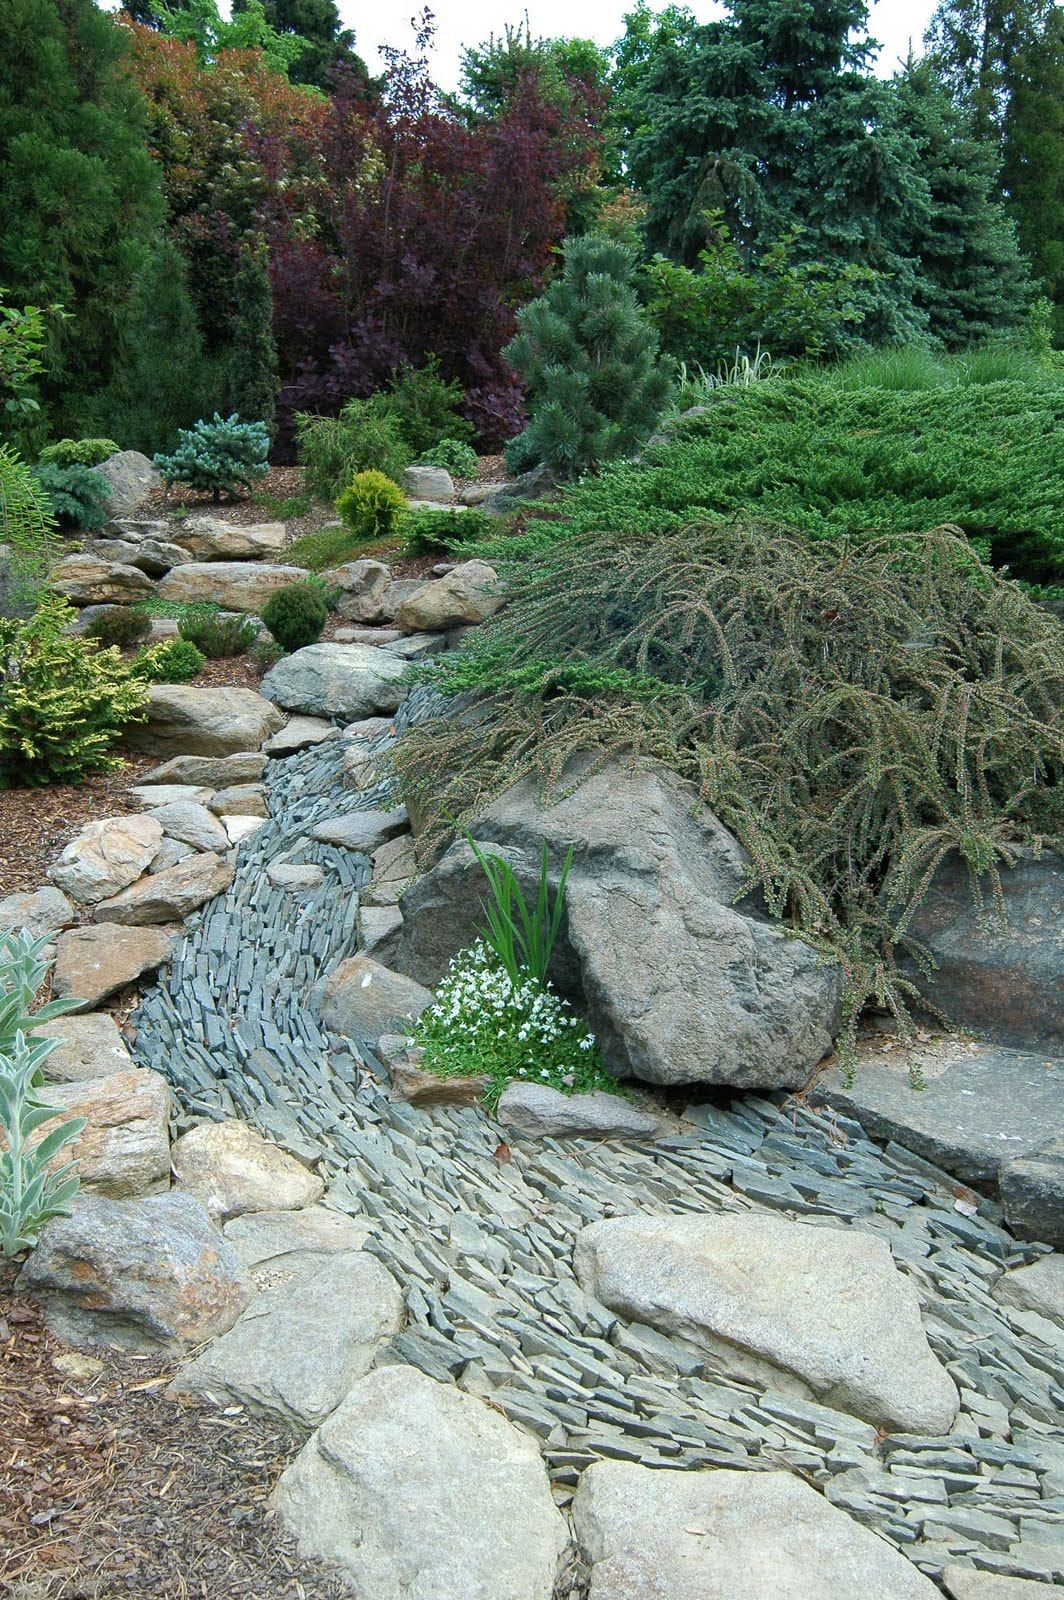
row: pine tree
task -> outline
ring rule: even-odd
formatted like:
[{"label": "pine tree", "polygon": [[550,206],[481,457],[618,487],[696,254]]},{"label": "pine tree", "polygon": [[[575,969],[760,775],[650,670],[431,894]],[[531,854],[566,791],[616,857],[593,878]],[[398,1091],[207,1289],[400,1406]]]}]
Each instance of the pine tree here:
[{"label": "pine tree", "polygon": [[163,237],[147,257],[135,281],[126,310],[114,379],[91,412],[93,424],[128,447],[150,455],[175,445],[179,429],[189,426],[218,403],[216,366],[206,360],[189,289],[184,257],[174,244]]},{"label": "pine tree", "polygon": [[272,329],[272,300],[265,247],[260,240],[242,246],[234,284],[236,309],[229,363],[229,409],[248,422],[264,422],[272,435],[278,383],[278,356]]},{"label": "pine tree", "polygon": [[930,209],[912,238],[911,250],[919,255],[921,269],[916,288],[916,304],[926,311],[931,335],[951,348],[1021,324],[1032,294],[1030,276],[1017,242],[1016,229],[998,190],[996,149],[991,142],[975,136],[971,114],[957,106],[935,70],[928,62],[910,63],[896,82],[898,116],[918,148],[920,169],[929,191]]},{"label": "pine tree", "polygon": [[1021,240],[1036,277],[1054,305],[1055,343],[1064,347],[1064,10],[1056,7],[1047,18],[1044,32],[1021,51],[1014,60],[1012,92],[1004,123],[1004,152],[1002,179]]},{"label": "pine tree", "polygon": [[570,238],[563,248],[564,269],[545,294],[518,313],[519,333],[503,353],[525,380],[531,422],[506,451],[513,467],[544,461],[563,474],[575,474],[597,464],[632,454],[651,432],[666,403],[671,381],[658,356],[657,338],[639,306],[635,286],[635,252],[618,243],[592,235]]},{"label": "pine tree", "polygon": [[157,176],[146,146],[142,102],[124,70],[124,31],[89,0],[3,0],[3,51],[0,55],[0,192],[3,196],[3,225],[0,229],[0,283],[15,304],[62,304],[68,317],[53,325],[49,369],[41,384],[41,401],[52,431],[76,433],[85,402],[109,377],[123,309],[147,245],[161,224],[163,207]]}]

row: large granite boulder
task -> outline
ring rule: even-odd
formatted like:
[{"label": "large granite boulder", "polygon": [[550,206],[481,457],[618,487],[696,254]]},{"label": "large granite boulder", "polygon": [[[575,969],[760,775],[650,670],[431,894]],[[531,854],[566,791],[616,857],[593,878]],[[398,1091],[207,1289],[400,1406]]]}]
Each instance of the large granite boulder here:
[{"label": "large granite boulder", "polygon": [[[82,1189],[118,1199],[133,1198],[166,1190],[169,1186],[169,1119],[171,1106],[169,1086],[158,1073],[133,1067],[124,1072],[43,1086],[40,1096],[63,1113],[63,1119],[84,1118],[85,1126],[59,1158],[76,1162]],[[47,1123],[41,1131],[45,1135],[55,1124]]]},{"label": "large granite boulder", "polygon": [[320,1205],[313,1205],[302,1209],[247,1212],[223,1225],[223,1234],[233,1248],[242,1267],[255,1279],[261,1270],[272,1281],[281,1275],[291,1277],[298,1276],[327,1258],[361,1250],[370,1232],[370,1225],[366,1219],[355,1220],[346,1214]]},{"label": "large granite boulder", "polygon": [[50,572],[49,585],[53,591],[76,606],[127,604],[144,599],[152,594],[155,585],[141,568],[87,554],[74,554],[59,562]]},{"label": "large granite boulder", "polygon": [[415,464],[405,469],[403,477],[403,487],[411,500],[440,505],[451,505],[455,498],[455,485],[450,473],[444,469],[432,465]]},{"label": "large granite boulder", "polygon": [[407,633],[440,632],[465,625],[480,623],[495,613],[504,603],[501,581],[495,569],[481,561],[473,560],[456,566],[444,576],[426,584],[397,608],[395,617],[398,627]]},{"label": "large granite boulder", "polygon": [[358,954],[341,962],[328,977],[322,991],[321,1014],[325,1026],[333,1032],[373,1044],[383,1035],[407,1033],[414,1020],[432,1003],[432,992],[412,980],[381,965],[369,956]]},{"label": "large granite boulder", "polygon": [[71,1215],[47,1222],[17,1282],[19,1290],[44,1306],[48,1325],[58,1337],[75,1346],[103,1345],[117,1348],[182,1350],[218,1336],[230,1328],[247,1305],[249,1294],[235,1255],[198,1201],[186,1194],[171,1192],[138,1200],[117,1200],[95,1195],[79,1195]]},{"label": "large granite boulder", "polygon": [[149,687],[146,722],[130,726],[126,734],[127,743],[142,751],[162,757],[184,756],[227,757],[236,752],[256,751],[265,738],[282,727],[283,717],[269,701],[253,690],[241,688],[207,688],[184,685],[156,684]]},{"label": "large granite boulder", "polygon": [[57,942],[57,956],[53,976],[53,987],[57,996],[77,1000],[77,1011],[90,1011],[112,995],[147,974],[155,971],[169,959],[173,949],[175,929],[159,927],[124,927],[113,924],[94,924],[71,929],[61,934]]},{"label": "large granite boulder", "polygon": [[[742,897],[749,859],[731,834],[697,802],[695,791],[664,770],[636,770],[611,762],[547,808],[539,804],[534,784],[526,781],[503,795],[474,821],[471,832],[483,848],[497,847],[513,867],[527,895],[535,896],[543,844],[547,844],[554,884],[568,845],[577,845],[552,974],[560,990],[584,1009],[611,1072],[660,1084],[711,1083],[750,1088],[799,1088],[825,1053],[840,1022],[841,977],[837,966],[769,920],[753,896]],[[394,964],[425,985],[439,983],[453,954],[474,941],[483,922],[484,878],[468,845],[460,840],[400,897],[405,923]]]},{"label": "large granite boulder", "polygon": [[172,923],[186,919],[193,911],[228,888],[235,875],[234,863],[212,852],[196,852],[166,869],[146,876],[117,895],[98,904],[95,910],[96,921],[138,926]]},{"label": "large granite boulder", "polygon": [[371,1255],[359,1251],[311,1258],[305,1270],[261,1292],[238,1322],[182,1372],[175,1387],[274,1414],[306,1434],[322,1424],[341,1403],[356,1382],[367,1373],[380,1346],[402,1327],[405,1307],[401,1290],[388,1271]]},{"label": "large granite boulder", "polygon": [[198,1124],[174,1142],[171,1157],[176,1187],[196,1195],[212,1217],[224,1222],[249,1212],[290,1210],[312,1205],[324,1194],[324,1181],[284,1149],[264,1139],[258,1132],[240,1120]]},{"label": "large granite boulder", "polygon": [[989,895],[982,911],[973,903],[968,872],[963,862],[951,857],[939,868],[910,927],[911,934],[927,948],[935,962],[935,972],[919,981],[922,990],[952,1022],[1004,1045],[1064,1045],[1064,942],[1059,935],[1064,923],[1064,857],[1047,852],[1022,851],[1014,868],[1000,870],[1007,922],[1001,926]]},{"label": "large granite boulder", "polygon": [[940,1600],[938,1587],[893,1546],[837,1508],[797,1476],[785,1471],[659,1470],[621,1461],[596,1461],[582,1475],[572,1508],[577,1539],[590,1567],[589,1600],[821,1600]]},{"label": "large granite boulder", "polygon": [[193,558],[200,562],[217,561],[259,561],[280,555],[284,549],[286,541],[285,523],[281,522],[254,524],[241,524],[210,516],[191,516],[173,532],[172,537],[186,551],[186,560]]},{"label": "large granite boulder", "polygon": [[196,851],[225,851],[228,847],[228,840],[224,829],[213,812],[201,803],[189,801],[172,801],[153,808],[152,815],[162,828],[167,838],[189,846]]},{"label": "large granite boulder", "polygon": [[386,810],[378,809],[354,810],[323,820],[312,827],[309,834],[312,839],[338,847],[372,855],[379,847],[406,831],[409,823],[408,814],[404,806],[393,806]]},{"label": "large granite boulder", "polygon": [[82,905],[91,905],[117,894],[140,878],[157,855],[163,840],[163,828],[153,815],[132,815],[89,822],[65,848],[50,870],[51,879],[65,894]]},{"label": "large granite boulder", "polygon": [[118,1026],[109,1013],[68,1014],[53,1019],[40,1027],[41,1036],[60,1041],[42,1064],[43,1077],[50,1082],[63,1083],[104,1078],[134,1070],[134,1063]]},{"label": "large granite boulder", "polygon": [[620,1315],[683,1336],[705,1351],[722,1370],[742,1381],[815,1400],[887,1430],[935,1435],[948,1433],[960,1406],[956,1386],[930,1350],[921,1322],[919,1300],[911,1281],[896,1269],[886,1240],[853,1229],[809,1225],[770,1215],[736,1214],[711,1216],[628,1216],[591,1224],[578,1235],[573,1261],[583,1290]]},{"label": "large granite boulder", "polygon": [[111,519],[132,517],[151,491],[162,484],[162,475],[149,459],[140,452],[129,450],[117,452],[93,469],[106,481],[108,489],[106,505],[108,515]]},{"label": "large granite boulder", "polygon": [[375,647],[355,644],[320,643],[300,649],[278,662],[263,678],[262,691],[265,697],[287,710],[313,716],[351,721],[378,713],[395,711],[407,694],[407,663]]},{"label": "large granite boulder", "polygon": [[559,1559],[568,1541],[564,1522],[553,1502],[537,1443],[483,1401],[402,1365],[375,1369],[359,1381],[281,1477],[271,1500],[281,1519],[298,1538],[301,1554],[337,1562],[358,1594],[376,1600],[551,1600]]},{"label": "large granite boulder", "polygon": [[217,561],[213,562],[192,562],[172,570],[158,584],[158,593],[163,600],[184,603],[210,603],[232,611],[259,614],[275,593],[309,577],[309,572],[302,568],[259,561]]},{"label": "large granite boulder", "polygon": [[391,580],[390,569],[385,563],[369,558],[364,558],[325,571],[321,578],[330,587],[341,591],[336,607],[339,616],[346,621],[362,623],[377,623],[383,616],[383,598]]},{"label": "large granite boulder", "polygon": [[174,567],[190,562],[192,557],[187,550],[165,538],[146,537],[137,541],[118,539],[94,539],[83,544],[81,555],[100,561],[138,568],[150,577],[155,578],[163,576]]}]

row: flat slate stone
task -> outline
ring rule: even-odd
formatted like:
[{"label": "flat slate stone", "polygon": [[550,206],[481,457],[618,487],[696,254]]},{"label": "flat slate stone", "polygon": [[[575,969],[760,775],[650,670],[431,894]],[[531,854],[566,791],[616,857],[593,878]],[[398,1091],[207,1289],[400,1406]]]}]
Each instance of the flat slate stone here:
[{"label": "flat slate stone", "polygon": [[861,1057],[851,1086],[845,1086],[837,1069],[826,1071],[816,1084],[816,1097],[855,1118],[874,1138],[894,1141],[945,1168],[966,1183],[997,1182],[1003,1164],[1041,1148],[1050,1130],[1064,1126],[1064,1060],[1044,1053],[950,1040],[918,1055],[925,1088],[914,1089],[909,1082],[907,1052],[900,1047],[889,1056]]},{"label": "flat slate stone", "polygon": [[325,843],[370,854],[381,845],[404,831],[410,824],[405,806],[397,806],[387,810],[354,811],[346,815],[326,819],[312,828],[310,837]]},{"label": "flat slate stone", "polygon": [[1053,1585],[1031,1580],[990,1573],[958,1565],[950,1565],[943,1570],[942,1577],[947,1595],[953,1600],[1047,1600],[1060,1595],[1060,1589]]}]

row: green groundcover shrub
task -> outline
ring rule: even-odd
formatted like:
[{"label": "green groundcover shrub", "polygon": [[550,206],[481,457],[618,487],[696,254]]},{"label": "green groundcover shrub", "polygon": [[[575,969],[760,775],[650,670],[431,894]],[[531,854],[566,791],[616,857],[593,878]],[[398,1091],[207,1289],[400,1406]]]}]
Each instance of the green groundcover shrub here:
[{"label": "green groundcover shrub", "polygon": [[437,718],[410,731],[392,757],[406,795],[439,838],[520,778],[533,774],[548,794],[578,751],[660,761],[694,782],[702,799],[742,841],[771,912],[844,964],[850,1033],[861,1005],[872,996],[904,1018],[913,989],[895,968],[898,950],[924,958],[906,930],[927,881],[949,851],[966,861],[978,892],[992,901],[1000,892],[997,872],[1019,845],[1064,842],[1064,628],[1017,585],[981,562],[968,541],[948,530],[864,540],[819,539],[771,524],[701,518],[662,532],[576,532],[562,524],[536,558],[507,565],[508,606],[427,673],[448,693],[477,695],[476,717]]},{"label": "green groundcover shrub", "polygon": [[77,613],[57,597],[46,596],[30,619],[0,620],[0,787],[79,781],[93,772],[112,769],[118,762],[111,749],[126,723],[141,717],[147,686],[116,649],[100,649],[94,640],[65,633]]},{"label": "green groundcover shrub", "polygon": [[[906,532],[949,524],[963,532],[997,566],[1007,565],[1014,576],[1039,585],[1064,584],[1064,384],[1047,382],[1042,386],[1013,382],[963,383],[917,391],[845,386],[830,376],[801,377],[719,390],[701,413],[677,423],[670,443],[649,452],[644,465],[624,464],[580,485],[566,498],[564,529],[606,528],[644,530],[678,526],[699,511],[715,515],[763,517],[801,529],[816,539],[850,533]],[[537,539],[552,538],[550,524],[540,524]]]},{"label": "green groundcover shrub", "polygon": [[147,682],[179,684],[191,681],[201,672],[206,664],[206,656],[190,641],[181,637],[163,641],[139,653],[134,662],[135,672]]},{"label": "green groundcover shrub", "polygon": [[491,537],[498,527],[498,519],[491,514],[475,507],[463,511],[448,509],[411,511],[402,518],[400,526],[406,550],[413,555],[455,551]]},{"label": "green groundcover shrub", "polygon": [[227,658],[243,654],[255,643],[259,630],[249,617],[233,613],[223,615],[215,608],[190,608],[178,619],[178,629],[181,640],[190,643],[205,657],[211,659]]}]

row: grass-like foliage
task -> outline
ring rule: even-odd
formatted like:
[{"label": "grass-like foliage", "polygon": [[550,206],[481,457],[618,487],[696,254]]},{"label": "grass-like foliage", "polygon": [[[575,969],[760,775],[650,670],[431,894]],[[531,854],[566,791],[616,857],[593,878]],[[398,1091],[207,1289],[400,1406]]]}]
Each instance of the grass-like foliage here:
[{"label": "grass-like foliage", "polygon": [[[618,466],[570,492],[561,530],[601,528],[647,530],[680,525],[700,510],[714,515],[760,517],[794,526],[817,538],[864,532],[903,532],[950,523],[963,531],[994,562],[1035,585],[1064,583],[1064,480],[1059,469],[1064,431],[1064,383],[962,382],[917,386],[918,378],[962,370],[928,367],[922,358],[897,355],[867,360],[884,386],[850,388],[851,374],[785,379],[717,391],[703,413],[677,425],[672,442],[648,453],[645,464]],[[540,524],[539,540],[555,537],[548,524]]]},{"label": "grass-like foliage", "polygon": [[247,616],[232,613],[223,615],[215,608],[190,608],[179,618],[178,627],[180,639],[189,642],[208,659],[219,659],[233,657],[244,653],[253,645],[258,636],[256,624]]},{"label": "grass-like foliage", "polygon": [[552,899],[549,883],[549,859],[547,847],[543,845],[536,899],[532,905],[528,904],[510,863],[499,854],[483,852],[473,838],[467,835],[467,841],[488,882],[490,897],[484,908],[487,924],[481,936],[502,968],[516,984],[526,974],[542,985],[546,983],[549,963],[564,911],[565,888],[572,865],[574,851],[571,845],[563,863],[558,886]]},{"label": "grass-like foliage", "polygon": [[33,1001],[49,970],[42,956],[46,939],[33,940],[25,930],[18,934],[0,935],[0,1257],[11,1258],[32,1246],[42,1225],[52,1217],[67,1214],[80,1185],[70,1162],[55,1166],[55,1159],[85,1126],[85,1118],[67,1119],[42,1135],[41,1129],[61,1116],[61,1112],[41,1099],[42,1063],[59,1042],[54,1039],[33,1037],[29,1031],[78,1006],[78,1000],[53,1000],[33,1013]]},{"label": "grass-like foliage", "polygon": [[266,628],[285,652],[293,652],[318,641],[328,619],[328,605],[320,579],[287,585],[271,596],[262,610],[262,620]]},{"label": "grass-like foliage", "polygon": [[79,781],[92,772],[111,769],[118,763],[111,750],[125,724],[140,717],[146,696],[146,686],[131,664],[124,661],[116,649],[100,649],[93,640],[65,632],[77,614],[59,598],[48,596],[28,620],[0,620],[0,787]]},{"label": "grass-like foliage", "polygon": [[475,717],[443,717],[411,730],[393,757],[404,788],[447,832],[450,817],[465,825],[492,796],[529,774],[550,794],[577,751],[657,759],[694,782],[701,797],[744,844],[771,911],[844,962],[850,1019],[870,996],[903,1015],[911,991],[894,969],[899,946],[915,953],[906,927],[937,864],[953,850],[968,863],[977,892],[993,896],[1016,845],[1064,838],[1064,629],[1017,586],[981,563],[967,541],[953,530],[861,541],[819,540],[769,525],[704,520],[657,534],[582,533],[553,543],[532,565],[509,570],[508,607],[434,670],[446,690],[480,695]]}]

